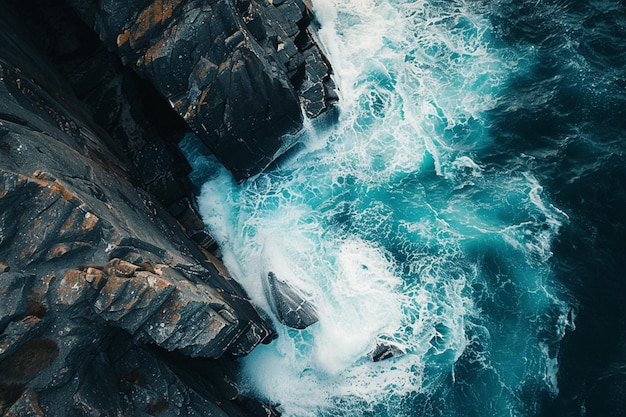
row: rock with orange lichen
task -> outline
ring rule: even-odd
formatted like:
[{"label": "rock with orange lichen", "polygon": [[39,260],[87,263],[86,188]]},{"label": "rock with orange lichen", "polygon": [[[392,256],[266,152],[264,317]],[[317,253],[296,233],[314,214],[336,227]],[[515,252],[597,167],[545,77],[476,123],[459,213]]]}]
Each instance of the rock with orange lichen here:
[{"label": "rock with orange lichen", "polygon": [[[190,240],[185,253],[177,249],[186,239],[183,233],[174,229],[158,206],[145,204],[146,195],[133,189],[130,185],[101,171],[101,183],[116,186],[106,192],[110,195],[128,193],[126,198],[118,200],[114,207],[90,195],[79,186],[89,182],[63,182],[51,173],[37,171],[28,176],[0,168],[0,212],[2,216],[0,227],[0,258],[8,260],[0,276],[0,368],[4,373],[0,381],[0,389],[15,393],[3,400],[11,407],[27,386],[39,388],[65,386],[82,366],[83,362],[106,347],[111,329],[124,330],[137,344],[147,343],[194,357],[217,358],[228,352],[234,354],[248,353],[255,345],[272,338],[272,330],[249,303],[241,289],[224,277],[222,267],[194,257]],[[12,378],[18,368],[10,363],[27,363],[28,359],[12,360],[25,352],[32,340],[51,340],[57,347],[48,361],[33,365],[35,371],[26,377]],[[35,137],[13,136],[16,142],[27,148],[35,145]],[[93,163],[90,170],[95,176],[100,168]],[[82,155],[72,153],[74,161],[82,161]],[[66,163],[65,175],[74,175]]]},{"label": "rock with orange lichen", "polygon": [[19,396],[19,397],[3,415],[6,417],[46,417],[46,413],[44,413],[39,404],[38,397],[36,393],[32,391],[27,391]]},{"label": "rock with orange lichen", "polygon": [[114,0],[69,0],[70,4],[99,35],[106,45],[120,57],[123,63],[151,82],[192,129],[231,172],[237,181],[242,181],[266,168],[274,159],[292,145],[284,136],[303,128],[302,109],[307,118],[315,118],[332,108],[337,97],[331,75],[332,69],[315,39],[315,25],[309,1],[289,0],[272,2],[253,0],[218,0],[209,2],[198,0],[164,0],[119,2]]},{"label": "rock with orange lichen", "polygon": [[[109,150],[105,132],[97,128],[59,76],[12,30],[0,3],[0,129],[0,416],[132,416],[155,415],[168,410],[175,415],[248,415],[229,390],[226,397],[202,382],[197,387],[183,381],[176,372],[185,373],[198,361],[219,360],[213,369],[273,338],[273,330],[249,302],[244,291],[228,277],[219,261],[208,257],[187,236],[170,214],[147,192],[134,186],[130,170]],[[176,371],[160,357],[174,351]],[[164,380],[136,379],[133,375],[162,375]]]},{"label": "rock with orange lichen", "polygon": [[[133,213],[139,221],[138,206],[120,204],[114,209],[95,203],[96,199],[81,200],[70,188],[50,174],[39,171],[30,177],[0,169],[0,183],[2,187],[0,206],[4,219],[11,220],[10,227],[3,227],[0,252],[9,262],[10,271],[1,276],[16,279],[19,273],[32,272],[30,280],[17,281],[34,285],[34,275],[44,270],[49,274],[51,266],[55,273],[50,285],[56,290],[51,300],[58,309],[91,309],[94,315],[127,331],[141,340],[159,345],[169,350],[180,350],[194,356],[218,357],[249,328],[249,321],[261,320],[250,305],[244,310],[253,317],[239,317],[238,306],[247,304],[240,289],[227,282],[213,266],[213,272],[195,261],[187,255],[176,251],[176,246],[164,240],[157,216],[144,206],[145,220],[132,225]],[[17,290],[24,310],[26,288],[8,283],[5,288]],[[14,316],[18,301],[2,303],[10,309],[3,318]],[[259,343],[272,332],[268,330],[260,333],[254,344]],[[96,215],[90,203],[100,207],[104,212]],[[80,267],[86,260],[98,267]],[[141,229],[141,239],[129,234]],[[132,261],[112,257],[122,254]],[[55,252],[61,244],[65,251]],[[161,227],[167,226],[161,218]],[[219,281],[225,282],[221,289]]]}]

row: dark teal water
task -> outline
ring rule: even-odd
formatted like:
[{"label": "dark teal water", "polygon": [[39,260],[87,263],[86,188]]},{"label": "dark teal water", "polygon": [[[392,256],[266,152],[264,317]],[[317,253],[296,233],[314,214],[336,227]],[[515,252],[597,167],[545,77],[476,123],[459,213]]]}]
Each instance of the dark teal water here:
[{"label": "dark teal water", "polygon": [[[260,281],[270,270],[306,295],[316,307],[321,321],[301,332],[276,323],[280,337],[270,345],[259,348],[243,361],[240,383],[245,389],[276,404],[286,416],[626,416],[626,334],[625,233],[626,7],[619,1],[418,1],[320,0],[314,2],[322,27],[320,37],[334,67],[341,96],[339,122],[327,125],[318,120],[288,142],[297,144],[286,158],[246,184],[237,187],[226,172],[188,140],[186,150],[202,188],[201,210],[221,246],[227,267],[246,288],[253,301],[273,317]],[[393,345],[403,354],[374,364],[368,356],[378,343]]]}]

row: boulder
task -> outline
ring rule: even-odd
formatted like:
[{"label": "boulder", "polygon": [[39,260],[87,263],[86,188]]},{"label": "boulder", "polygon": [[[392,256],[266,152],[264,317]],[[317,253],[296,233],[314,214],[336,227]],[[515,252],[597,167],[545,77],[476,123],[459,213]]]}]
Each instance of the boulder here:
[{"label": "boulder", "polygon": [[314,306],[307,300],[303,294],[285,282],[277,278],[273,272],[268,272],[266,288],[273,310],[280,322],[291,328],[300,329],[304,329],[315,323],[319,320]]},{"label": "boulder", "polygon": [[133,185],[133,171],[110,150],[111,137],[91,121],[91,116],[59,74],[32,47],[0,4],[0,139],[0,415],[92,416],[107,415],[248,415],[230,383],[235,377],[220,373],[212,378],[232,387],[225,391],[195,388],[180,379],[154,350],[173,351],[185,358],[185,367],[194,367],[195,360],[219,360],[224,363],[275,337],[271,326],[252,306],[242,288],[231,279],[219,261],[202,253],[153,195]]}]

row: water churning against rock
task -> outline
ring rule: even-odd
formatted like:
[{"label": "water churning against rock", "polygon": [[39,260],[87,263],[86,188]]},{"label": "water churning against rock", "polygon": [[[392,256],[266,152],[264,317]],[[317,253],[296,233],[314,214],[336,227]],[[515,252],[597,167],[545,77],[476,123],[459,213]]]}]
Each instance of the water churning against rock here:
[{"label": "water churning against rock", "polygon": [[[545,192],[546,172],[539,172],[538,155],[507,148],[508,138],[502,136],[502,115],[540,107],[555,97],[549,90],[513,96],[511,85],[540,64],[541,57],[531,43],[514,43],[498,21],[503,16],[496,2],[371,0],[316,0],[314,6],[322,28],[319,36],[332,64],[340,96],[338,123],[311,123],[296,139],[298,146],[264,173],[238,187],[214,160],[195,154],[191,143],[186,146],[199,178],[205,179],[200,204],[203,216],[222,248],[225,264],[254,300],[274,321],[280,337],[270,345],[259,347],[244,360],[240,383],[248,391],[278,405],[285,416],[532,416],[538,412],[541,399],[558,395],[557,373],[560,343],[567,330],[575,328],[574,300],[555,278],[552,256],[554,241],[571,219]],[[288,328],[275,317],[262,283],[269,272],[295,288],[314,306],[319,321],[302,330]],[[381,346],[388,348],[391,357],[373,362],[372,357]]]}]

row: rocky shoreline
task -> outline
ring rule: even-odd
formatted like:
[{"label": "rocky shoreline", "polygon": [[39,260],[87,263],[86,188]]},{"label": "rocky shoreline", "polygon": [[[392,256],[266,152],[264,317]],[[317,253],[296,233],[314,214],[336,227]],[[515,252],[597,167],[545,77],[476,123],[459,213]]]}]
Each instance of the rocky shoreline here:
[{"label": "rocky shoreline", "polygon": [[195,209],[194,190],[187,177],[191,169],[176,146],[186,133],[194,131],[240,182],[258,173],[289,146],[280,137],[302,128],[303,113],[313,118],[330,109],[336,101],[330,67],[314,39],[315,28],[310,6],[301,0],[264,2],[260,1],[87,1],[47,2],[30,0],[5,2],[0,8],[0,180],[0,415],[9,416],[206,416],[279,415],[272,406],[241,396],[234,381],[234,359],[275,338],[271,322],[260,314],[220,262],[216,246]]}]

